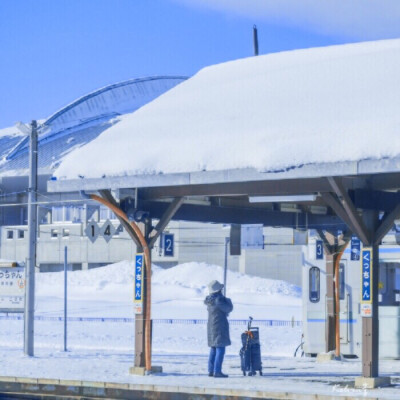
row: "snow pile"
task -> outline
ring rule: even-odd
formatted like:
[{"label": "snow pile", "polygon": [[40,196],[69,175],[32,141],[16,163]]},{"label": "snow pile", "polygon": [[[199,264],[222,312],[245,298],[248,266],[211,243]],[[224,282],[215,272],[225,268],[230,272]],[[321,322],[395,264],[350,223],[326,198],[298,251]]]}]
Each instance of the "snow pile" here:
[{"label": "snow pile", "polygon": [[[199,293],[205,296],[208,292],[207,286],[210,281],[214,279],[223,282],[223,268],[219,266],[202,263],[191,262],[191,263],[180,264],[173,268],[169,269],[155,269],[153,273],[153,284],[162,287],[166,285],[171,285],[194,289]],[[253,293],[273,295],[286,295],[296,297],[301,297],[301,288],[283,281],[268,279],[246,275],[228,270],[227,275],[227,284],[230,295],[243,293],[248,294]]]},{"label": "snow pile", "polygon": [[[179,301],[182,307],[186,307],[182,302],[189,302],[191,308],[193,300],[198,303],[200,309],[204,310],[203,300],[208,293],[207,285],[213,278],[223,282],[223,267],[201,263],[192,262],[178,265],[172,268],[166,269],[153,265],[152,272],[152,300],[155,305],[167,302]],[[123,261],[118,263],[90,270],[68,272],[68,298],[73,299],[100,300],[114,302],[125,301],[129,303],[132,299],[134,272],[133,262]],[[254,277],[231,271],[227,272],[227,294],[238,304],[251,301],[257,306],[287,303],[295,305],[299,305],[301,294],[301,288],[283,281]],[[51,296],[58,297],[63,296],[64,280],[64,272],[36,274],[37,295],[42,297]],[[192,315],[196,314],[194,309]]]},{"label": "snow pile", "polygon": [[[331,162],[400,156],[400,114],[398,110],[400,102],[400,40],[390,40],[285,52],[244,59],[205,68],[192,78],[169,91],[133,114],[122,116],[121,122],[110,128],[89,144],[67,156],[55,174],[60,178],[92,177],[216,170],[251,167],[260,170],[274,170],[308,163]],[[99,163],[98,160],[109,160],[109,154],[119,154],[112,162]]]},{"label": "snow pile", "polygon": [[[71,299],[86,299],[111,301],[132,300],[133,276],[134,270],[132,262],[123,261],[118,263],[109,265],[104,267],[87,270],[68,271],[68,297]],[[36,292],[38,296],[63,296],[64,284],[64,272],[42,273],[36,275]]]},{"label": "snow pile", "polygon": [[[73,315],[85,317],[92,316],[133,317],[133,262],[123,261],[122,262],[91,270],[68,272],[68,300],[71,304],[70,309]],[[168,269],[163,269],[153,265],[152,284],[152,318],[207,319],[207,312],[203,302],[208,292],[207,285],[213,278],[223,282],[223,268],[215,265],[191,262]],[[231,298],[234,304],[234,309],[230,316],[233,319],[246,319],[250,315],[257,319],[267,319],[290,320],[293,316],[297,320],[301,320],[301,289],[287,282],[248,276],[228,270],[227,279],[227,296]],[[39,313],[59,315],[62,309],[62,301],[64,293],[64,272],[36,274],[36,289]],[[51,298],[51,307],[47,302]],[[83,301],[87,307],[82,307]]]}]

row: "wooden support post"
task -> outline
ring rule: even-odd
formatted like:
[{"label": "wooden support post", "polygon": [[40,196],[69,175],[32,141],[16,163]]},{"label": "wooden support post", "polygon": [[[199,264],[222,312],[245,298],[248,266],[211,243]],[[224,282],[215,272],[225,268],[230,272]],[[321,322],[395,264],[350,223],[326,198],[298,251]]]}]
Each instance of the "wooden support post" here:
[{"label": "wooden support post", "polygon": [[326,313],[327,315],[325,333],[325,351],[327,352],[331,351],[335,349],[335,338],[336,324],[335,315],[334,280],[334,276],[335,254],[327,253],[326,258]]},{"label": "wooden support post", "polygon": [[[138,323],[138,326],[135,325],[135,367],[145,367],[145,356],[144,358],[145,350],[145,327],[147,319],[151,318],[151,315],[147,314],[148,309],[147,304],[149,297],[147,291],[147,280],[152,278],[148,276],[148,268],[143,269],[143,283],[144,281],[143,289],[144,287],[143,296],[143,314],[139,315],[137,314],[135,318],[135,324]],[[149,234],[151,230],[151,220],[149,219],[143,223],[139,223],[138,225],[147,243],[149,243]],[[148,324],[146,328],[151,330],[148,333],[151,342],[152,334],[152,324]],[[137,253],[142,253],[143,249],[140,245],[137,249]],[[151,266],[151,249],[149,250],[150,256],[149,262]]]},{"label": "wooden support post", "polygon": [[379,377],[379,306],[378,299],[379,273],[380,266],[379,263],[379,244],[381,239],[390,227],[388,220],[395,217],[399,210],[396,207],[391,214],[380,223],[378,211],[372,210],[365,210],[363,214],[363,221],[366,227],[372,234],[371,243],[364,243],[365,246],[370,246],[372,250],[372,255],[371,259],[372,263],[372,317],[362,317],[362,376],[355,379],[355,387],[366,388],[372,388],[390,385],[390,377]]},{"label": "wooden support post", "polygon": [[379,376],[379,337],[378,292],[379,270],[379,246],[375,245],[372,248],[373,257],[372,258],[373,271],[372,280],[372,290],[373,296],[372,311],[373,315],[372,318],[362,317],[362,377],[374,378]]},{"label": "wooden support post", "polygon": [[[145,286],[144,284],[143,295],[143,314],[135,314],[135,348],[134,367],[145,368],[145,331],[146,309],[146,293]],[[137,247],[137,253],[143,253],[143,247],[139,244]],[[146,276],[146,269],[144,269],[143,274],[144,280]]]},{"label": "wooden support post", "polygon": [[[146,267],[143,272],[144,283],[143,300],[143,314],[135,314],[135,352],[134,367],[145,368],[145,323],[148,317],[147,313],[147,302],[148,298],[146,290],[147,285],[146,284],[148,278],[147,271]],[[149,220],[144,223],[139,223],[138,225],[147,243],[149,239],[149,233],[151,229],[151,220]],[[143,248],[140,244],[137,248],[137,253],[143,253]],[[150,332],[148,333],[152,338],[152,333],[151,331],[152,327],[150,323]],[[151,250],[150,252],[150,264],[151,262]]]},{"label": "wooden support post", "polygon": [[339,284],[340,284],[338,276],[340,259],[351,237],[351,231],[346,232],[341,240],[336,236],[330,233],[318,230],[318,234],[323,241],[326,254],[326,316],[327,314],[325,330],[325,348],[326,352],[336,350],[336,357],[340,357],[340,321],[339,316],[340,310],[339,291],[340,289]]},{"label": "wooden support post", "polygon": [[[379,245],[375,245],[371,243],[365,245],[370,245],[372,248],[372,267],[373,271],[372,276],[372,317],[362,317],[362,376],[366,378],[374,378],[379,376],[379,322],[378,293],[379,271]],[[363,215],[364,223],[370,231],[375,232],[379,224],[378,211],[366,210]]]},{"label": "wooden support post", "polygon": [[331,234],[321,230],[317,230],[318,234],[324,245],[326,264],[326,313],[325,336],[325,352],[327,353],[335,349],[335,328],[336,324],[335,315],[335,297],[334,274],[336,238]]}]

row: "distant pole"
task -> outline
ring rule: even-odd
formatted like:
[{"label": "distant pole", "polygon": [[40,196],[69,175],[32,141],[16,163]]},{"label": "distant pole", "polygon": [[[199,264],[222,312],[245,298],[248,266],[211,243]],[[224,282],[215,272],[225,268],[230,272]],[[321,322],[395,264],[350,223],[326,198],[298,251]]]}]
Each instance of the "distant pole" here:
[{"label": "distant pole", "polygon": [[227,276],[228,257],[228,247],[230,239],[231,238],[227,237],[225,239],[225,249],[224,268],[224,276],[223,285],[224,283],[223,292],[224,296],[226,296],[226,292]]},{"label": "distant pole", "polygon": [[37,174],[38,152],[37,127],[37,123],[34,119],[31,123],[30,143],[29,164],[29,169],[30,173],[29,177],[28,200],[28,255],[26,269],[26,289],[25,302],[24,325],[24,353],[29,356],[34,356],[34,316],[35,294],[35,278],[36,256],[37,232]]},{"label": "distant pole", "polygon": [[66,353],[67,349],[67,269],[68,271],[67,264],[67,255],[68,251],[67,246],[65,246],[64,251],[64,350]]},{"label": "distant pole", "polygon": [[259,54],[258,37],[258,33],[256,25],[253,25],[253,36],[254,54],[256,56],[260,55]]}]

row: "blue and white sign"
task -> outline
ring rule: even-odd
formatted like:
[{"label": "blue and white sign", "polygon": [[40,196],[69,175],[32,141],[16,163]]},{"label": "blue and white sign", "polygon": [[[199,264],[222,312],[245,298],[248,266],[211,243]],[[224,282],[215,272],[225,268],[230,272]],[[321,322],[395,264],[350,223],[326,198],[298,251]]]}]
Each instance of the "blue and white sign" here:
[{"label": "blue and white sign", "polygon": [[25,300],[25,268],[21,267],[0,267],[0,312],[24,312]]},{"label": "blue and white sign", "polygon": [[372,302],[373,298],[372,285],[372,273],[373,269],[372,254],[372,248],[364,248],[361,253],[362,273],[361,284],[361,317],[372,317]]},{"label": "blue and white sign", "polygon": [[169,257],[173,257],[174,255],[174,234],[164,234],[163,238],[164,256]]},{"label": "blue and white sign", "polygon": [[324,257],[323,241],[321,240],[316,240],[316,260],[322,260]]},{"label": "blue and white sign", "polygon": [[143,314],[143,275],[144,261],[143,254],[136,254],[135,261],[135,270],[134,293],[134,308],[135,314]]},{"label": "blue and white sign", "polygon": [[352,261],[356,261],[360,260],[361,242],[357,237],[352,237],[351,242],[351,259]]},{"label": "blue and white sign", "polygon": [[263,224],[242,224],[241,227],[241,249],[264,249],[264,245]]}]

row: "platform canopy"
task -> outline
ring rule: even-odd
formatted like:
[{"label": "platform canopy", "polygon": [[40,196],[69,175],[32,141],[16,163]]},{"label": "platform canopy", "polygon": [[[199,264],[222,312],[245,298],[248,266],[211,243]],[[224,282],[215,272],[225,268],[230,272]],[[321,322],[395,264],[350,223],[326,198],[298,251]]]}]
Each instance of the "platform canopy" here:
[{"label": "platform canopy", "polygon": [[65,157],[54,174],[57,180],[49,183],[49,190],[54,192],[93,191],[104,189],[120,190],[137,189],[137,207],[148,211],[155,219],[161,215],[172,198],[183,196],[185,201],[174,218],[229,223],[261,223],[272,226],[290,226],[296,228],[350,229],[366,242],[370,241],[357,222],[358,210],[369,209],[378,210],[381,217],[393,212],[399,203],[400,129],[400,39],[285,52],[248,58],[208,67],[132,114],[122,115],[120,123],[107,129],[96,139]]},{"label": "platform canopy", "polygon": [[[92,199],[123,204],[134,204],[135,211],[147,211],[151,217],[146,220],[145,241],[141,248],[150,249],[170,219],[239,224],[261,223],[266,226],[317,229],[327,251],[327,272],[329,267],[326,334],[327,351],[334,349],[340,357],[339,283],[333,286],[333,271],[339,281],[339,265],[341,254],[353,234],[372,249],[372,293],[378,293],[379,271],[379,243],[400,216],[400,39],[288,52],[250,58],[208,67],[132,114],[123,116],[120,123],[107,129],[95,140],[65,157],[47,188],[53,192],[99,191],[102,197],[92,194]],[[374,295],[370,309],[370,318],[362,318],[363,377],[378,377],[378,296]],[[155,228],[150,223],[152,218],[159,219]],[[338,304],[333,306],[334,287]]]}]

